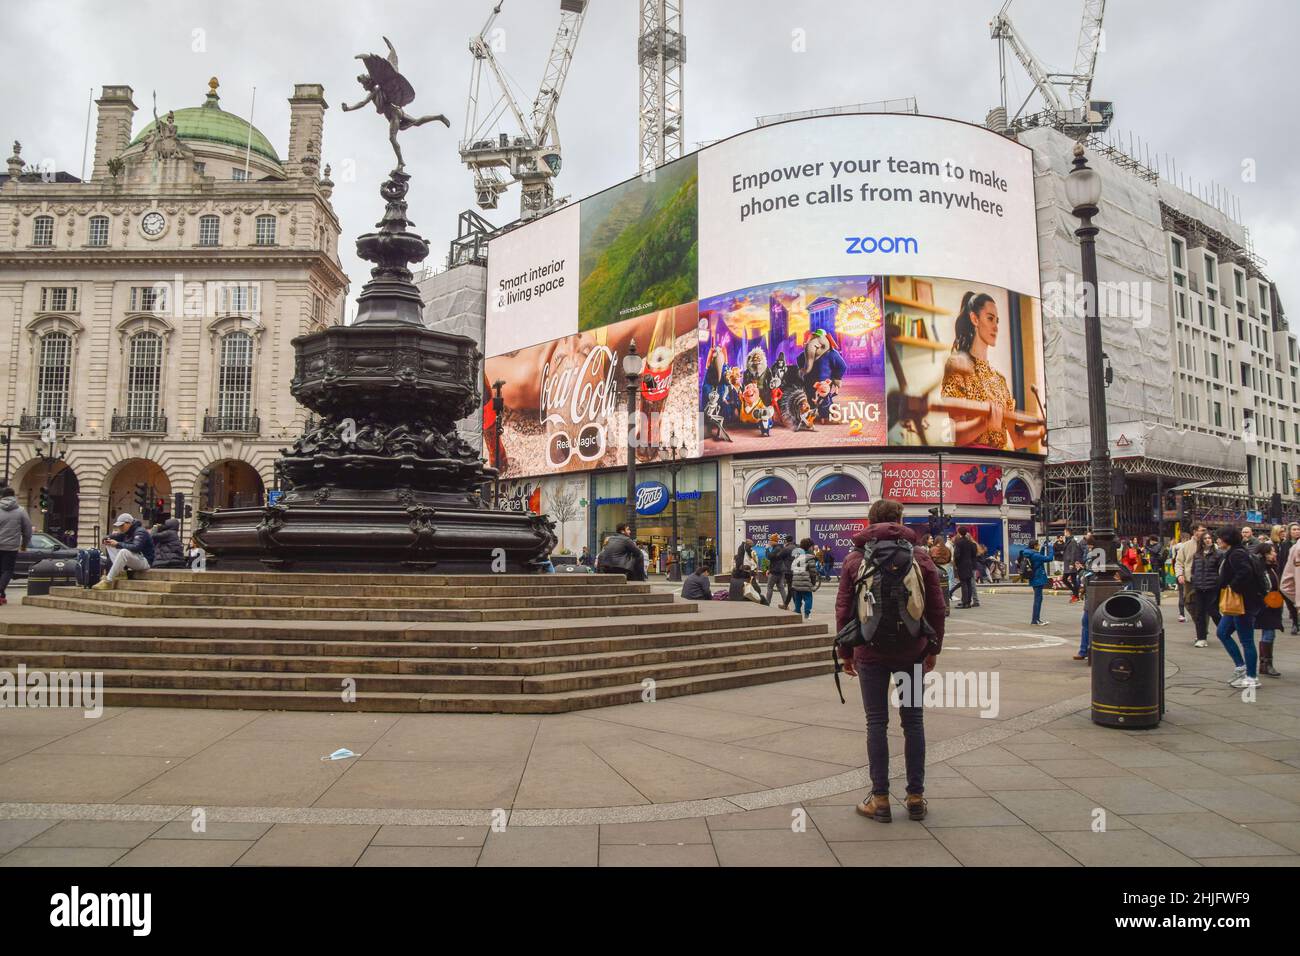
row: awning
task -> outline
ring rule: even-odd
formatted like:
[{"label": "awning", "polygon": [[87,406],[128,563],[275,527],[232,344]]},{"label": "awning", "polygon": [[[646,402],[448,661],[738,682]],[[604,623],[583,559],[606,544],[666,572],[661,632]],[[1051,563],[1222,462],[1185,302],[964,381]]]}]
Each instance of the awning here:
[{"label": "awning", "polygon": [[1168,489],[1166,491],[1188,491],[1207,487],[1226,486],[1230,483],[1219,480],[1203,480],[1199,481],[1188,482]]}]

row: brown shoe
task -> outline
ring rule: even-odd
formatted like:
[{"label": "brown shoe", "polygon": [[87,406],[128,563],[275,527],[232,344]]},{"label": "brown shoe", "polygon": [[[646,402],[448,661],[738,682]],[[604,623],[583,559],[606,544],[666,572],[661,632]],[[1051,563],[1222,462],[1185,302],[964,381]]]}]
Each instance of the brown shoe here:
[{"label": "brown shoe", "polygon": [[908,794],[906,798],[906,806],[909,818],[915,821],[919,821],[924,819],[927,813],[927,802],[921,794]]},{"label": "brown shoe", "polygon": [[873,794],[868,800],[864,801],[856,806],[857,813],[880,822],[891,822],[892,818],[888,794]]},{"label": "brown shoe", "polygon": [[1280,672],[1275,669],[1273,662],[1273,646],[1272,642],[1261,642],[1260,648],[1259,665],[1259,674],[1272,677],[1281,677]]}]

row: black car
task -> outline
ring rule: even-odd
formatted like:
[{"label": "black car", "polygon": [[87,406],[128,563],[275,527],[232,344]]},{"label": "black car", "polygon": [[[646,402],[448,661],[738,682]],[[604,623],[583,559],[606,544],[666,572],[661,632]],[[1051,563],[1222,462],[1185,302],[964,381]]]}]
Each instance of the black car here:
[{"label": "black car", "polygon": [[15,562],[15,577],[26,577],[33,566],[41,560],[50,559],[69,559],[75,561],[77,556],[77,549],[69,547],[51,535],[43,532],[34,532],[31,537],[30,545],[27,549],[18,551]]}]

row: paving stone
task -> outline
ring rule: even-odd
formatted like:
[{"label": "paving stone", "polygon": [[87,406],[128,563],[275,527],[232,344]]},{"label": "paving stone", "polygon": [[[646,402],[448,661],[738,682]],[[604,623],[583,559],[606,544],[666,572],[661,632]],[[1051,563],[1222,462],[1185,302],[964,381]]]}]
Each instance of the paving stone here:
[{"label": "paving stone", "polygon": [[[1040,831],[1089,830],[1093,825],[1098,806],[1095,801],[1073,790],[1031,790],[1009,791],[994,790],[988,794],[1026,823]],[[1132,825],[1110,809],[1103,807],[1107,829],[1132,829]]]},{"label": "paving stone", "polygon": [[192,827],[192,819],[187,818],[170,822],[164,825],[151,836],[154,840],[196,840],[255,841],[261,838],[271,827],[271,823],[255,823],[207,821],[203,832],[195,832]]},{"label": "paving stone", "polygon": [[398,845],[379,846],[373,845],[365,850],[355,864],[359,867],[472,867],[477,864],[481,851],[479,846],[432,846]]},{"label": "paving stone", "polygon": [[322,807],[347,808],[464,808],[491,809],[510,806],[518,786],[521,767],[518,763],[476,762],[372,761],[354,762],[311,805]]},{"label": "paving stone", "polygon": [[832,843],[828,845],[842,866],[883,867],[898,867],[961,866],[960,862],[937,840],[931,839],[925,842],[911,841],[864,841]]},{"label": "paving stone", "polygon": [[596,866],[598,862],[598,827],[594,825],[576,826],[507,827],[504,831],[489,833],[479,862],[479,866]]},{"label": "paving stone", "polygon": [[1028,826],[1001,826],[945,827],[934,830],[935,837],[962,865],[987,867],[1064,866],[1078,865],[1074,859]]},{"label": "paving stone", "polygon": [[512,804],[519,808],[565,808],[579,806],[626,806],[650,803],[649,799],[592,750],[588,741],[570,744],[555,744],[534,747],[529,755]]},{"label": "paving stone", "polygon": [[236,865],[245,866],[353,866],[379,829],[375,826],[353,825],[309,825],[277,824],[241,857]]},{"label": "paving stone", "polygon": [[1196,866],[1196,861],[1173,849],[1144,831],[1131,829],[1117,830],[1112,828],[1104,832],[1093,832],[1089,830],[1045,831],[1041,834],[1071,855],[1076,860],[1086,866],[1117,867],[1157,867]]},{"label": "paving stone", "polygon": [[31,847],[131,848],[139,844],[160,828],[161,824],[154,822],[102,821],[68,820],[48,829],[27,843]]},{"label": "paving stone", "polygon": [[1192,858],[1238,856],[1261,856],[1290,855],[1288,849],[1243,826],[1208,811],[1192,813],[1128,814],[1127,820],[1166,844]]},{"label": "paving stone", "polygon": [[1090,778],[1064,778],[1062,782],[1116,812],[1126,816],[1132,813],[1164,813],[1193,812],[1199,809],[1198,805],[1151,782],[1137,777],[1094,777]]},{"label": "paving stone", "polygon": [[602,846],[613,845],[709,844],[711,840],[708,826],[703,818],[616,824],[601,824],[600,829],[600,842]]},{"label": "paving stone", "polygon": [[137,708],[106,722],[86,721],[90,726],[61,738],[40,749],[39,753],[90,754],[136,756],[190,757],[260,717],[256,712],[194,709],[188,710],[165,708]]},{"label": "paving stone", "polygon": [[1092,750],[1094,756],[1124,769],[1160,767],[1179,767],[1190,768],[1197,765],[1183,756],[1156,747],[1144,746],[1130,746],[1112,749],[1103,747]]},{"label": "paving stone", "polygon": [[0,820],[0,856],[22,845],[41,833],[56,825],[59,821],[55,820],[33,819],[12,819],[8,820]]},{"label": "paving stone", "polygon": [[708,844],[665,845],[661,844],[641,845],[609,844],[600,846],[599,863],[600,867],[715,867],[719,865],[713,846]]},{"label": "paving stone", "polygon": [[970,767],[985,766],[1025,765],[1028,762],[997,745],[988,745],[951,757],[947,762],[952,766],[959,769]]},{"label": "paving stone", "polygon": [[1300,854],[1300,822],[1265,822],[1248,824],[1246,828],[1250,831],[1258,834],[1267,839]]},{"label": "paving stone", "polygon": [[127,852],[127,848],[75,848],[53,847],[20,847],[0,858],[0,867],[107,867]]},{"label": "paving stone", "polygon": [[931,829],[954,827],[1002,827],[1020,825],[1022,821],[991,797],[975,798],[937,798],[928,800],[928,815],[923,825]]},{"label": "paving stone", "polygon": [[[1291,768],[1279,761],[1254,752],[1239,749],[1232,751],[1216,751],[1188,754],[1187,759],[1224,774],[1242,775],[1273,774],[1289,774]],[[1300,779],[1300,774],[1296,774],[1297,779]]]},{"label": "paving stone", "polygon": [[857,813],[854,806],[830,806],[809,808],[809,815],[826,842],[881,841],[904,841],[927,840],[933,838],[921,823],[908,819],[906,808],[901,801],[891,801],[892,822],[884,823],[866,818]]},{"label": "paving stone", "polygon": [[1130,772],[1106,760],[1096,757],[1087,759],[1061,759],[1031,760],[1032,765],[1043,772],[1055,778],[1073,777],[1130,776]]},{"label": "paving stone", "polygon": [[384,825],[371,842],[372,847],[387,846],[413,846],[458,848],[481,847],[485,842],[489,828],[485,826],[426,826]]},{"label": "paving stone", "polygon": [[760,829],[715,831],[712,836],[719,863],[723,866],[760,866],[767,867],[838,866],[838,861],[819,834],[811,826],[805,833],[794,833],[787,828],[783,830],[766,830]]},{"label": "paving stone", "polygon": [[792,814],[795,804],[712,816],[706,817],[706,822],[711,832],[716,836],[717,831],[739,829],[761,829],[790,830],[794,818]]},{"label": "paving stone", "polygon": [[1238,868],[1247,867],[1295,867],[1300,866],[1300,855],[1293,856],[1205,858],[1199,861],[1202,866]]},{"label": "paving stone", "polygon": [[1246,774],[1238,776],[1238,780],[1263,790],[1273,795],[1290,801],[1294,803],[1300,803],[1300,773],[1294,772],[1272,774]]},{"label": "paving stone", "polygon": [[178,762],[156,757],[134,757],[27,753],[5,762],[0,773],[0,802],[53,803],[112,803],[176,766]]},{"label": "paving stone", "polygon": [[220,867],[231,866],[253,845],[252,841],[172,839],[150,839],[142,843],[114,863],[114,867]]},{"label": "paving stone", "polygon": [[982,790],[1002,789],[1008,790],[1051,789],[1063,788],[1064,784],[1052,776],[1033,766],[969,766],[961,768],[961,772],[974,784]]},{"label": "paving stone", "polygon": [[1300,821],[1300,805],[1250,787],[1239,786],[1234,789],[1179,789],[1174,792],[1237,823],[1288,822]]},{"label": "paving stone", "polygon": [[1023,759],[1030,761],[1061,759],[1076,759],[1089,757],[1087,751],[1060,740],[1050,743],[1015,743],[1009,740],[1001,742],[1001,746],[1007,751]]}]

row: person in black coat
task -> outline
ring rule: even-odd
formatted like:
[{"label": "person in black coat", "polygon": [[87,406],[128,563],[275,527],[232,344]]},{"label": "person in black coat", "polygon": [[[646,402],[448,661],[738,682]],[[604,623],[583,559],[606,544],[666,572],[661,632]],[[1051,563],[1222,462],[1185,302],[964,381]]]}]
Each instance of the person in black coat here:
[{"label": "person in black coat", "polygon": [[1216,630],[1221,618],[1218,608],[1219,592],[1218,578],[1222,555],[1215,549],[1212,537],[1206,530],[1197,543],[1197,548],[1191,559],[1189,573],[1185,575],[1190,593],[1189,602],[1196,634],[1193,647],[1207,647],[1208,619],[1213,619]]},{"label": "person in black coat", "polygon": [[617,527],[616,533],[610,536],[596,560],[596,569],[598,573],[622,573],[631,581],[643,581],[647,580],[644,554],[630,536],[630,525],[622,524]]},{"label": "person in black coat", "polygon": [[1243,545],[1243,537],[1240,529],[1228,526],[1218,532],[1218,543],[1225,552],[1219,570],[1219,588],[1230,588],[1241,596],[1245,613],[1222,615],[1217,631],[1217,635],[1234,663],[1235,671],[1230,687],[1258,687],[1257,666],[1258,662],[1254,638],[1255,619],[1263,607],[1263,591],[1260,586],[1254,558]]},{"label": "person in black coat", "polygon": [[709,575],[706,568],[699,568],[683,579],[683,584],[681,595],[685,600],[712,600]]},{"label": "person in black coat", "polygon": [[185,564],[184,549],[178,533],[179,525],[179,520],[175,518],[170,518],[163,522],[162,529],[157,533],[153,535],[155,550],[154,568],[183,568]]},{"label": "person in black coat", "polygon": [[771,605],[773,589],[777,589],[782,601],[781,608],[788,610],[792,593],[790,582],[793,547],[774,533],[770,539],[770,546],[768,552],[768,578],[764,604]]},{"label": "person in black coat", "polygon": [[980,606],[975,591],[973,581],[978,563],[978,547],[968,528],[963,527],[959,529],[957,540],[953,547],[953,562],[962,593],[961,602],[956,607],[967,608]]},{"label": "person in black coat", "polygon": [[[1283,628],[1283,601],[1276,601],[1277,606],[1272,608],[1266,599],[1256,617],[1255,623],[1260,632],[1259,659],[1259,674],[1276,678],[1281,676],[1274,666],[1273,651],[1276,633]],[[1265,540],[1254,546],[1253,553],[1256,560],[1262,564],[1270,584],[1270,593],[1276,591],[1280,595],[1280,578],[1278,560],[1278,549],[1271,540]]]}]

